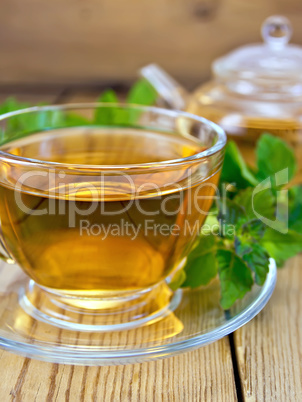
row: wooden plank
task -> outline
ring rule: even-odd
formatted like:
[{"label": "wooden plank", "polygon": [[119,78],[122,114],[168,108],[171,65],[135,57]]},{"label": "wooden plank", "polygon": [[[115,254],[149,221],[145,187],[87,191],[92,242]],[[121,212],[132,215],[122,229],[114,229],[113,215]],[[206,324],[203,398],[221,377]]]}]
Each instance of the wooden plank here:
[{"label": "wooden plank", "polygon": [[140,0],[92,0],[88,1],[60,0],[45,1],[35,0],[2,0],[0,18],[0,83],[53,83],[72,84],[97,82],[110,79],[131,80],[135,77],[137,69],[146,63],[157,62],[186,84],[194,85],[208,78],[212,61],[237,46],[252,42],[261,41],[260,27],[264,19],[272,14],[285,13],[293,22],[295,42],[302,43],[302,26],[301,21],[302,5],[299,0],[280,0],[276,1],[216,0]]},{"label": "wooden plank", "polygon": [[272,298],[265,309],[250,323],[235,332],[234,337],[240,375],[244,397],[246,401],[302,401],[302,395],[302,272],[301,268],[302,262],[301,255],[290,260],[284,268],[278,271],[278,279],[276,288]]},{"label": "wooden plank", "polygon": [[201,349],[172,358],[146,363],[122,366],[102,367],[69,366],[47,363],[23,358],[3,351],[0,357],[0,373],[2,380],[0,388],[0,396],[3,401],[13,400],[25,402],[53,400],[60,401],[76,401],[80,400],[87,401],[196,401],[206,400],[231,402],[237,400],[234,383],[232,364],[230,356],[228,339],[227,338]]}]

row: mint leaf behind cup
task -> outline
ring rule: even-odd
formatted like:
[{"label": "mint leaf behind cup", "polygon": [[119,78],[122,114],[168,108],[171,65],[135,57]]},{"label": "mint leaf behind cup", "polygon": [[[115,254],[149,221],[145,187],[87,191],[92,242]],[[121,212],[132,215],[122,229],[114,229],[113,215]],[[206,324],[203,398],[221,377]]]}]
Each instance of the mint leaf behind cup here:
[{"label": "mint leaf behind cup", "polygon": [[251,187],[241,191],[234,197],[233,201],[243,209],[246,215],[247,220],[258,219],[262,217],[273,220],[275,216],[276,204],[276,198],[271,189],[265,189],[256,191],[255,188]]},{"label": "mint leaf behind cup", "polygon": [[228,198],[219,203],[219,208],[218,219],[221,225],[224,224],[229,225],[240,226],[242,221],[243,221],[247,220],[247,216],[246,216],[244,208],[240,205],[233,199],[228,199]]},{"label": "mint leaf behind cup", "polygon": [[184,270],[182,269],[179,270],[179,271],[174,274],[172,279],[170,283],[169,282],[169,287],[174,291],[181,287],[185,281],[186,277],[186,274]]},{"label": "mint leaf behind cup", "polygon": [[229,141],[226,146],[225,151],[225,156],[221,175],[220,182],[223,183],[234,183],[237,189],[242,189],[246,188],[250,186],[256,186],[258,183],[258,181],[254,175],[245,162],[237,146],[233,141]]},{"label": "mint leaf behind cup", "polygon": [[[64,118],[63,113],[59,110],[45,110],[41,109],[38,113],[32,112],[19,113],[11,117],[7,120],[5,129],[0,129],[0,144],[20,138],[25,135],[39,131],[43,131],[47,129],[58,128],[62,127],[64,124]],[[0,114],[21,110],[33,106],[26,103],[20,102],[12,97],[8,97],[0,106]],[[39,104],[39,106],[44,106],[44,104]]]},{"label": "mint leaf behind cup", "polygon": [[260,181],[265,179],[284,169],[288,168],[288,179],[291,180],[294,176],[296,169],[296,161],[293,149],[285,142],[281,139],[270,134],[263,134],[257,143],[256,151],[257,163],[258,170],[257,177]]},{"label": "mint leaf behind cup", "polygon": [[143,105],[147,105],[147,106],[155,104],[158,97],[158,94],[151,84],[146,80],[144,79],[140,79],[134,84],[130,90],[127,98],[127,102],[129,103]]},{"label": "mint leaf behind cup", "polygon": [[98,102],[109,103],[118,103],[119,101],[118,97],[115,91],[111,89],[108,89],[101,94],[98,99]]},{"label": "mint leaf behind cup", "polygon": [[70,127],[86,126],[91,124],[91,121],[87,118],[79,114],[75,113],[66,113],[66,115],[64,117],[64,125]]},{"label": "mint leaf behind cup", "polygon": [[[116,110],[115,112],[115,107],[104,107],[100,106],[96,108],[94,118],[94,123],[102,125],[113,125],[114,123],[115,116]],[[109,89],[101,94],[99,98],[98,97],[98,102],[103,103],[117,103],[119,102],[118,98],[116,94],[113,90]]]},{"label": "mint leaf behind cup", "polygon": [[[127,101],[128,103],[147,106],[151,106],[155,104],[158,97],[158,94],[148,81],[142,78],[135,83],[130,90],[128,94]],[[129,118],[131,123],[136,125],[139,124],[141,114],[140,110],[132,110]]]}]

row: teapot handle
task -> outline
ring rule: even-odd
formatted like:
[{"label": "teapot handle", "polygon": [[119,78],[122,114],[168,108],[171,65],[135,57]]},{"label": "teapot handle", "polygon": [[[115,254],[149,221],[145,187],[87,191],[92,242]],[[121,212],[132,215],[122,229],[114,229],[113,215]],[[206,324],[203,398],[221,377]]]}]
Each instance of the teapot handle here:
[{"label": "teapot handle", "polygon": [[167,104],[170,108],[179,110],[183,110],[186,106],[187,100],[189,95],[186,90],[165,71],[162,68],[155,64],[151,64],[144,67],[139,70],[140,75],[146,79],[155,89],[161,97]]}]

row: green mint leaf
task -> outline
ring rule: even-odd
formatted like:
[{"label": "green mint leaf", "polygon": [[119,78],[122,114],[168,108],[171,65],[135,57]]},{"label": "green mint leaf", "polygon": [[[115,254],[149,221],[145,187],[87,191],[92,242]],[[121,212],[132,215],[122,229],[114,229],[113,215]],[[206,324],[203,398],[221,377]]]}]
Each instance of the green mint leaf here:
[{"label": "green mint leaf", "polygon": [[207,285],[212,279],[216,277],[217,273],[216,247],[216,241],[217,236],[212,235],[208,235],[204,236],[201,235],[199,238],[199,242],[192,252],[188,256],[187,262],[184,268],[186,276],[182,286],[194,288],[203,285]]},{"label": "green mint leaf", "polygon": [[225,199],[222,203],[219,203],[219,209],[218,218],[220,226],[220,233],[221,237],[233,240],[235,236],[236,232],[241,226],[241,222],[245,222],[247,219],[244,209],[233,200],[229,199]]},{"label": "green mint leaf", "polygon": [[26,132],[43,131],[49,129],[55,128],[59,128],[65,126],[65,118],[64,113],[60,110],[53,111],[49,110],[42,110],[38,113],[28,114],[17,116],[21,119],[25,119],[23,121],[24,128]]},{"label": "green mint leaf", "polygon": [[229,141],[226,147],[225,152],[225,157],[222,170],[220,182],[235,183],[236,189],[243,189],[250,186],[257,186],[258,182],[254,175],[250,170],[244,160],[237,146],[233,141]]},{"label": "green mint leaf", "polygon": [[174,291],[181,287],[185,281],[186,279],[186,274],[184,270],[185,269],[181,269],[175,273],[173,277],[171,282],[169,283],[169,287]]},{"label": "green mint leaf", "polygon": [[78,114],[74,113],[69,113],[65,115],[64,125],[70,127],[85,126],[91,124],[91,121],[87,118]]},{"label": "green mint leaf", "polygon": [[296,170],[296,161],[293,149],[283,140],[270,134],[263,134],[257,143],[256,151],[257,163],[258,170],[257,177],[260,181],[264,180],[268,177],[272,176],[276,173],[287,168],[288,168],[288,177],[290,181],[293,177]]},{"label": "green mint leaf", "polygon": [[302,234],[302,186],[295,186],[290,189],[289,194],[289,228],[301,234]]},{"label": "green mint leaf", "polygon": [[211,214],[209,214],[206,218],[205,222],[202,228],[202,234],[206,236],[212,233],[216,233],[214,234],[217,235],[219,234],[219,225],[218,216],[217,218],[218,211],[211,208]]},{"label": "green mint leaf", "polygon": [[228,224],[234,224],[238,222],[241,219],[246,216],[244,209],[233,200],[229,199],[226,198],[226,199],[219,203],[219,210],[218,217],[219,221],[223,221]]},{"label": "green mint leaf", "polygon": [[248,267],[254,272],[255,276],[255,282],[260,286],[264,284],[267,274],[269,270],[269,255],[265,249],[259,244],[255,242],[255,240],[251,239],[248,241],[245,239],[236,238],[235,246],[236,254],[240,257],[245,261]]},{"label": "green mint leaf", "polygon": [[221,305],[224,309],[228,309],[239,299],[243,298],[246,293],[251,290],[253,284],[253,280],[251,272],[246,263],[231,250],[225,250],[221,249],[217,251],[218,270],[220,279],[221,295]]},{"label": "green mint leaf", "polygon": [[271,228],[267,228],[263,237],[260,242],[260,243],[266,250],[271,257],[275,259],[278,266],[281,266],[284,262],[286,260],[292,257],[298,253],[302,251],[302,235],[292,230],[290,230],[285,234],[278,232]]},{"label": "green mint leaf", "polygon": [[247,189],[240,191],[235,197],[233,201],[237,203],[244,211],[246,215],[248,220],[258,219],[259,218],[264,217],[271,220],[275,219],[276,202],[276,198],[271,189],[265,189],[261,190],[260,188],[247,188]]},{"label": "green mint leaf", "polygon": [[217,236],[210,234],[208,235],[201,235],[198,237],[194,248],[189,255],[190,258],[195,258],[203,255],[207,252],[208,252],[215,247],[217,239]]},{"label": "green mint leaf", "polygon": [[[117,107],[111,106],[113,107],[103,107],[101,106],[96,108],[94,117],[94,121],[96,124],[105,125],[114,125],[115,123],[116,116],[117,112]],[[109,89],[101,94],[102,95],[98,98],[98,102],[103,103],[117,103],[119,102],[118,98],[116,94],[113,90]]]},{"label": "green mint leaf", "polygon": [[108,89],[102,93],[98,99],[98,102],[109,103],[118,103],[119,101],[118,97],[115,91],[111,89]]},{"label": "green mint leaf", "polygon": [[127,98],[127,102],[129,103],[149,106],[154,105],[157,99],[158,95],[156,91],[153,87],[148,81],[144,79],[140,79],[134,84],[130,90]]},{"label": "green mint leaf", "polygon": [[186,276],[182,286],[185,287],[189,287],[193,288],[208,284],[212,279],[216,277],[217,273],[217,262],[216,257],[214,252],[208,252],[201,256],[194,258],[190,258],[187,263],[185,269],[185,274]]},{"label": "green mint leaf", "polygon": [[[0,143],[1,145],[7,142],[18,138],[22,136],[23,128],[20,124],[20,116],[14,116],[9,119],[5,128],[5,129],[0,128]],[[18,102],[14,97],[8,97],[0,106],[0,114],[11,112],[29,107],[29,105],[22,102]],[[22,116],[21,119],[22,122]]]},{"label": "green mint leaf", "polygon": [[261,221],[257,219],[253,219],[251,220],[246,222],[242,222],[242,224],[238,230],[237,229],[238,236],[242,238],[243,237],[249,240],[252,239],[256,240],[260,240],[264,235],[266,229],[266,225]]},{"label": "green mint leaf", "polygon": [[28,107],[30,106],[26,103],[22,102],[18,102],[15,98],[11,97],[8,97],[0,106],[0,114],[2,114],[18,110],[23,109]]},{"label": "green mint leaf", "polygon": [[[140,79],[133,85],[128,94],[127,101],[129,103],[138,105],[151,106],[155,104],[157,99],[158,95],[154,88],[148,81],[144,79]],[[141,110],[137,110],[133,109],[130,114],[129,118],[129,122],[133,125],[141,125],[139,124],[141,114]]]},{"label": "green mint leaf", "polygon": [[[64,125],[64,114],[59,110],[54,111],[40,110],[39,113],[21,113],[10,117],[5,128],[1,130],[0,139],[0,143],[2,144],[8,141],[11,141],[33,132],[54,128],[63,127]],[[22,102],[22,103],[13,98],[8,98],[0,107],[0,113],[10,112],[23,109],[31,106]],[[38,106],[44,106],[42,103]]]}]

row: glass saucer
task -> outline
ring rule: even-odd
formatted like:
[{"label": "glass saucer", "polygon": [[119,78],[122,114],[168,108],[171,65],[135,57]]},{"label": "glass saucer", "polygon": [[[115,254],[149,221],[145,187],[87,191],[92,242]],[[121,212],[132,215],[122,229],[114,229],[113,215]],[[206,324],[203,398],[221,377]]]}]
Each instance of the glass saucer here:
[{"label": "glass saucer", "polygon": [[9,351],[28,357],[56,363],[83,365],[115,365],[148,361],[171,356],[201,347],[217,340],[234,331],[252,319],[265,306],[272,294],[276,281],[276,265],[272,259],[265,284],[261,287],[256,286],[242,299],[226,312],[222,310],[219,304],[219,286],[218,281],[211,283],[208,287],[182,291],[182,299],[174,311],[167,312],[166,316],[160,320],[138,328],[109,332],[99,332],[75,331],[59,328],[31,317],[19,305],[20,290],[26,286],[28,279],[18,266],[1,264],[0,276],[0,347]]}]

